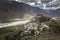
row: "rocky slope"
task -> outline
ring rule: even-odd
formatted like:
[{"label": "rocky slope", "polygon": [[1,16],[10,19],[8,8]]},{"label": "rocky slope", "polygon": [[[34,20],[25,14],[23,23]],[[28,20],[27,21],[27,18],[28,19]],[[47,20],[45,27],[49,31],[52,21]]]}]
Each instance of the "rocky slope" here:
[{"label": "rocky slope", "polygon": [[[16,32],[10,33],[12,34],[7,35],[3,38],[6,38],[3,40],[24,40],[22,39],[26,40],[24,39],[30,40],[34,40],[38,39],[36,40],[41,40],[39,39],[37,38],[41,38],[43,40],[44,40],[45,37],[46,40],[48,40],[47,36],[48,37],[51,39],[56,39],[52,37],[54,37],[59,38],[57,36],[59,35],[60,35],[59,33],[60,27],[59,28],[60,25],[58,24],[53,20],[51,18],[45,17],[40,14],[38,17],[38,15],[35,17],[31,19],[31,21],[21,27],[25,27],[24,28],[23,30],[19,30]],[[52,36],[54,35],[58,35],[56,36]],[[36,20],[36,18],[37,18],[37,19]],[[29,38],[30,38],[31,39],[29,39]],[[60,36],[59,36],[59,37],[60,37]],[[42,37],[43,37],[43,38],[42,38]],[[35,38],[36,38],[36,39],[35,39]]]},{"label": "rocky slope", "polygon": [[[53,36],[54,37],[53,35],[57,34],[56,35],[60,35],[59,32],[60,34],[59,29],[60,31],[60,24],[59,24],[54,20],[48,17],[42,16],[44,15],[38,14],[40,15],[37,15],[33,18],[30,20],[31,21],[27,23],[27,24],[19,26],[18,24],[18,26],[14,26],[14,28],[12,25],[12,27],[0,29],[0,33],[1,31],[0,35],[1,33],[0,38],[0,39],[3,38],[5,40],[24,40],[22,39],[26,40],[25,39],[29,40],[30,37],[30,40],[35,40],[33,39],[37,40],[34,38],[38,38],[36,39],[39,40],[38,37],[40,38],[44,40],[44,38],[45,38],[48,40],[47,36],[51,37],[51,40]],[[40,37],[45,37],[43,38]],[[9,30],[8,31],[8,29],[9,29]],[[2,36],[1,37],[1,35],[2,35]],[[56,37],[57,37],[58,36],[56,36]],[[54,38],[53,37],[53,39],[54,39]],[[60,36],[59,36],[59,37],[60,37]]]}]

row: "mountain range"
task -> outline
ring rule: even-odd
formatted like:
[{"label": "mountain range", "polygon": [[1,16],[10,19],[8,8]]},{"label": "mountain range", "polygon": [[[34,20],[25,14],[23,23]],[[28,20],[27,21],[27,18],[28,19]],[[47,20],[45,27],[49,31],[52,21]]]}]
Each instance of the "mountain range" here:
[{"label": "mountain range", "polygon": [[9,19],[22,18],[23,19],[26,13],[27,14],[33,16],[37,14],[44,14],[48,12],[44,11],[46,10],[40,9],[37,7],[33,7],[27,4],[20,2],[21,3],[14,1],[1,1],[0,4],[0,20],[7,21]]},{"label": "mountain range", "polygon": [[47,9],[48,13],[47,15],[51,17],[60,17],[60,9],[55,9],[57,10],[48,10]]}]

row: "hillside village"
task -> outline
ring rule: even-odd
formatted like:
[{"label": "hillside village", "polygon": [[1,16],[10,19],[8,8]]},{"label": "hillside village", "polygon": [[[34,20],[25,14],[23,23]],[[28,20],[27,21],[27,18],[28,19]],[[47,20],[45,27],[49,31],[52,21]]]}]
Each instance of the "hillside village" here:
[{"label": "hillside village", "polygon": [[[39,35],[40,35],[45,38],[44,35],[46,36],[47,35],[50,36],[50,37],[55,34],[55,35],[60,35],[59,32],[60,29],[59,28],[60,27],[60,24],[56,22],[55,20],[52,19],[52,18],[46,17],[41,14],[37,14],[36,16],[31,19],[31,21],[26,24],[20,26],[20,25],[17,25],[17,26],[7,27],[7,28],[2,29],[0,31],[1,32],[0,34],[2,35],[0,35],[0,36],[2,36],[3,39],[2,40],[23,40],[24,39],[24,40],[27,39],[28,40],[28,38],[31,38],[31,37],[36,40],[35,38],[38,37],[37,39],[39,40],[38,38],[40,37]],[[6,30],[6,32],[4,33],[4,31]],[[41,38],[42,40],[45,40]],[[16,36],[16,38],[14,36]],[[54,38],[51,38],[54,39]],[[29,39],[32,40],[32,39]],[[9,29],[9,30],[8,29]],[[8,31],[7,31],[8,30]],[[2,32],[3,32],[3,33]],[[2,33],[2,34],[1,34]],[[50,35],[51,35],[51,36]],[[38,36],[39,36],[39,37]],[[47,40],[48,40],[48,39]]]}]

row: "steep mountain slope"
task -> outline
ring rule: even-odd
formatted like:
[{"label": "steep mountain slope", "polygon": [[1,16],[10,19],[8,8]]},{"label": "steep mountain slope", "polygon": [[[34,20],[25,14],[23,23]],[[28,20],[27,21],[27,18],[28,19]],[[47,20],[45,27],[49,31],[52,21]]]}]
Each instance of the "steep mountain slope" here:
[{"label": "steep mountain slope", "polygon": [[9,19],[20,18],[22,18],[23,19],[25,14],[31,15],[32,17],[32,15],[41,14],[45,14],[46,12],[42,9],[40,9],[36,7],[32,7],[27,4],[23,3],[21,3],[14,1],[8,1],[2,2],[4,1],[0,2],[0,20],[5,20],[3,21],[7,20],[6,21]]},{"label": "steep mountain slope", "polygon": [[60,9],[58,9],[54,11],[54,15],[55,13],[57,17],[57,14],[60,18]]},{"label": "steep mountain slope", "polygon": [[48,16],[55,17],[60,17],[60,9],[55,9],[57,10],[51,10],[48,14],[50,15]]}]

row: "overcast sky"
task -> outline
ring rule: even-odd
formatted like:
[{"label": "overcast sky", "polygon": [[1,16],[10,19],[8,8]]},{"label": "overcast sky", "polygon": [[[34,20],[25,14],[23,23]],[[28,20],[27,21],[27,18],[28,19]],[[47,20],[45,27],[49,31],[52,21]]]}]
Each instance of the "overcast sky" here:
[{"label": "overcast sky", "polygon": [[[55,7],[57,8],[55,9],[60,8],[60,0],[16,0],[14,1],[22,2],[23,1],[27,3],[27,2],[31,2],[38,3],[39,1],[43,1],[41,2],[45,4],[46,2],[47,5],[45,6],[50,7]],[[32,5],[32,4],[31,3],[31,5]]]}]

